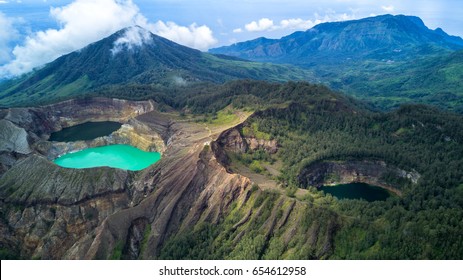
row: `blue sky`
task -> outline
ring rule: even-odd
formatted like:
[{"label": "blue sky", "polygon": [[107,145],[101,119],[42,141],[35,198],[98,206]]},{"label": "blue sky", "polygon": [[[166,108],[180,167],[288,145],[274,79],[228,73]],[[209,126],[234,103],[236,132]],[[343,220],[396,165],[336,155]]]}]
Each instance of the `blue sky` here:
[{"label": "blue sky", "polygon": [[231,1],[195,0],[188,1],[180,0],[65,0],[0,0],[0,78],[18,75],[29,71],[62,55],[81,48],[89,43],[99,40],[124,27],[137,24],[157,34],[182,44],[202,50],[264,36],[270,38],[278,38],[299,30],[305,30],[320,22],[355,19],[382,14],[401,14],[420,16],[427,26],[433,29],[441,26],[448,34],[463,36],[462,20],[463,6],[461,0],[418,0],[333,0],[329,1],[311,0],[235,0]]}]

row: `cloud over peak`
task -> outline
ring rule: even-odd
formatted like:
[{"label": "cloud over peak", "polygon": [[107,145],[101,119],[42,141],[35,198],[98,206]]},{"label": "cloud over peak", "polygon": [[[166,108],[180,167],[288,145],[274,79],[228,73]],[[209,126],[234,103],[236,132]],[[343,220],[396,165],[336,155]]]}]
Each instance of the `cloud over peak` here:
[{"label": "cloud over peak", "polygon": [[130,1],[100,0],[101,1],[83,0],[77,0],[67,5],[62,7],[50,9],[50,15],[58,23],[61,28],[57,29],[50,29],[34,33],[27,37],[22,45],[16,46],[13,51],[14,59],[8,64],[0,67],[0,76],[9,77],[19,75],[30,71],[34,68],[52,61],[60,56],[82,48],[89,44],[105,37],[127,26],[134,25],[141,17],[137,7]]},{"label": "cloud over peak", "polygon": [[[212,30],[204,25],[198,27],[195,23],[187,27],[180,26],[173,22],[162,22],[150,23],[140,12],[138,7],[130,0],[76,0],[65,6],[50,9],[50,15],[58,24],[60,28],[35,32],[27,37],[21,45],[17,45],[9,55],[15,57],[6,64],[0,67],[0,78],[13,77],[30,71],[63,55],[80,49],[91,43],[106,37],[124,28],[137,25],[142,27],[152,32],[181,44],[200,49],[205,50],[217,42],[213,35]],[[128,29],[125,35],[114,45],[113,53],[117,53],[123,47],[129,48],[146,42],[148,36],[136,29]],[[0,48],[4,50],[2,42],[6,41],[0,30]],[[0,63],[2,57],[6,57],[5,53],[0,53]],[[0,23],[6,22],[0,16]]]},{"label": "cloud over peak", "polygon": [[122,36],[117,39],[114,43],[114,45],[110,52],[115,55],[119,52],[125,48],[129,50],[133,49],[135,47],[139,47],[145,44],[149,44],[152,40],[151,33],[145,29],[138,26],[133,26],[126,29]]}]

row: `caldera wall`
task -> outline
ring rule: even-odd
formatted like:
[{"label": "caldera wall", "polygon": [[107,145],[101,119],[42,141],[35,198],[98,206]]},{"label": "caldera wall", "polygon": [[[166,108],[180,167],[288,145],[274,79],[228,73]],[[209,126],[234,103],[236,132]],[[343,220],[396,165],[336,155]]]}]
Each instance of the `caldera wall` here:
[{"label": "caldera wall", "polygon": [[152,101],[130,101],[117,99],[99,98],[88,98],[86,99],[78,99],[66,101],[47,106],[32,108],[13,108],[2,110],[3,119],[7,120],[19,127],[23,128],[29,133],[33,133],[35,137],[39,137],[43,139],[48,139],[49,134],[67,127],[90,121],[113,121],[125,123],[130,119],[142,114],[152,111],[156,109],[156,104]]},{"label": "caldera wall", "polygon": [[[34,153],[44,156],[50,160],[69,152],[79,151],[86,148],[114,144],[128,144],[146,151],[157,151],[162,153],[166,150],[165,142],[160,135],[164,132],[152,128],[137,120],[136,117],[156,109],[156,103],[152,101],[130,101],[117,99],[99,98],[88,98],[65,101],[51,105],[33,108],[13,108],[0,110],[0,116],[4,117],[0,121],[0,127],[5,128],[0,139],[0,176],[15,164],[17,160]],[[51,133],[61,129],[90,121],[112,121],[124,123],[121,129],[108,136],[89,141],[79,141],[66,143],[62,142],[51,142],[47,141]]]},{"label": "caldera wall", "polygon": [[149,129],[146,125],[136,120],[130,120],[129,123],[123,124],[120,129],[107,136],[99,137],[93,140],[68,142],[54,142],[42,141],[36,144],[37,149],[50,160],[52,160],[62,155],[72,152],[74,152],[89,148],[111,145],[118,144],[124,144],[133,146],[144,151],[164,153],[167,148],[164,141],[158,133]]},{"label": "caldera wall", "polygon": [[[96,98],[83,100],[73,100],[39,108],[18,108],[0,111],[0,123],[6,127],[0,151],[0,208],[4,217],[0,221],[0,228],[3,232],[0,241],[1,247],[19,256],[29,258],[71,258],[79,252],[85,251],[92,243],[95,237],[95,228],[102,223],[110,215],[139,202],[146,190],[139,191],[132,188],[135,173],[111,168],[73,169],[61,168],[50,161],[57,156],[70,151],[111,144],[129,144],[145,150],[154,150],[163,152],[167,149],[165,143],[169,134],[164,131],[168,124],[166,120],[155,115],[150,116],[150,124],[139,121],[137,117],[155,110],[155,103],[151,101],[136,102],[113,99]],[[100,137],[91,141],[81,141],[65,143],[47,141],[50,134],[65,127],[83,123],[89,121],[115,121],[123,123],[121,129],[106,137]]]},{"label": "caldera wall", "polygon": [[358,160],[336,161],[330,161],[326,160],[313,163],[302,169],[298,177],[299,182],[303,187],[313,186],[318,188],[324,185],[329,185],[346,184],[356,182],[369,184],[385,188],[397,194],[401,194],[400,190],[402,186],[391,183],[390,178],[402,179],[403,182],[407,181],[416,184],[420,176],[416,171],[406,171],[391,165],[389,165],[382,161],[372,160]]}]

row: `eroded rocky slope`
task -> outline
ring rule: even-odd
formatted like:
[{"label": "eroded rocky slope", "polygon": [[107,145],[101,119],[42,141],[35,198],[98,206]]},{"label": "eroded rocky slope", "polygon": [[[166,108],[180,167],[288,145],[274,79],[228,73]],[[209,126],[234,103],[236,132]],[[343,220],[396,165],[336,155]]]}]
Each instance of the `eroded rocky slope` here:
[{"label": "eroded rocky slope", "polygon": [[[18,131],[27,131],[27,144],[32,148],[26,155],[16,156],[16,152],[9,143],[3,144],[2,158],[13,159],[8,162],[2,159],[3,174],[0,180],[0,190],[2,217],[1,228],[3,233],[0,242],[8,250],[19,257],[52,259],[73,258],[110,258],[115,249],[128,243],[125,258],[154,258],[158,253],[158,249],[170,234],[191,227],[200,220],[218,222],[231,204],[251,185],[247,178],[229,173],[217,162],[207,143],[213,140],[213,132],[198,124],[176,122],[168,115],[156,112],[155,103],[97,99],[81,101],[70,101],[46,107],[36,108],[12,109],[2,113],[4,122],[8,122],[19,128],[10,133],[9,139],[14,138]],[[108,168],[98,168],[77,170],[61,168],[49,161],[55,156],[74,150],[111,143],[128,143],[145,150],[158,150],[163,153],[163,159],[158,163],[140,172],[131,172]],[[111,135],[94,140],[69,143],[46,142],[50,133],[66,126],[82,123],[89,120],[109,120],[123,122],[122,128]],[[149,249],[143,252],[135,245],[140,243],[140,231],[148,225],[152,230],[147,243]]]},{"label": "eroded rocky slope", "polygon": [[[335,235],[349,219],[340,215],[330,207],[330,199],[300,190],[297,196],[287,194],[280,188],[264,190],[247,177],[233,172],[229,167],[230,159],[227,154],[262,149],[270,153],[278,152],[279,144],[274,140],[264,140],[252,135],[245,136],[241,133],[246,115],[240,115],[239,120],[229,124],[212,126],[179,118],[176,114],[158,112],[154,102],[132,102],[110,99],[92,99],[81,101],[69,101],[45,107],[14,109],[0,112],[1,121],[11,127],[2,139],[10,139],[2,142],[0,178],[0,244],[10,256],[23,258],[60,259],[101,259],[212,258],[255,259],[306,258],[321,259],[333,256]],[[144,150],[156,150],[162,152],[162,160],[142,171],[134,172],[108,168],[96,168],[79,170],[62,168],[50,162],[53,158],[70,151],[116,143],[130,144]],[[326,183],[329,174],[336,173],[342,182],[376,178],[385,172],[394,172],[413,181],[415,175],[378,162],[352,163],[327,163],[303,170],[300,177],[310,180],[311,184]],[[122,128],[108,136],[89,141],[63,143],[46,141],[51,132],[91,120],[123,122]],[[30,147],[27,152],[22,153],[15,147]]]}]

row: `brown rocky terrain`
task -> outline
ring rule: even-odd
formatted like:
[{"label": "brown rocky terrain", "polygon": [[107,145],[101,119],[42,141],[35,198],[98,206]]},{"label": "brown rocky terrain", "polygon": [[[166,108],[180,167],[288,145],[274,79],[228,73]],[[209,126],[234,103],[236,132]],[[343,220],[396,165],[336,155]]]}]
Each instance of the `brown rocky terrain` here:
[{"label": "brown rocky terrain", "polygon": [[[21,146],[30,147],[30,151],[19,157],[12,140],[2,142],[2,153],[3,175],[0,180],[0,193],[2,213],[2,228],[1,244],[25,258],[64,259],[109,258],[111,253],[121,240],[131,244],[129,257],[139,257],[140,251],[134,244],[139,244],[140,232],[148,223],[153,230],[148,243],[149,249],[142,257],[151,258],[157,254],[156,250],[171,233],[190,226],[201,220],[218,221],[221,215],[234,200],[245,192],[250,184],[248,179],[238,175],[230,174],[217,162],[208,144],[223,128],[205,129],[204,125],[185,122],[177,122],[169,115],[155,112],[155,103],[97,99],[90,100],[65,102],[46,107],[14,109],[2,113],[4,122],[11,128],[8,139],[20,139]],[[140,172],[130,172],[111,168],[73,169],[60,168],[49,160],[65,152],[111,143],[128,143],[145,150],[157,150],[163,153],[163,159],[158,163]],[[90,120],[110,120],[124,123],[121,129],[109,136],[98,138],[92,141],[82,141],[71,143],[59,143],[46,141],[49,134],[64,127],[85,122]],[[27,130],[27,137],[22,135]]]},{"label": "brown rocky terrain", "polygon": [[[344,219],[327,207],[325,198],[312,196],[305,191],[290,197],[274,181],[261,187],[255,184],[259,178],[229,168],[230,160],[226,154],[261,149],[274,153],[278,151],[278,143],[273,140],[265,140],[241,135],[242,124],[250,114],[237,113],[236,122],[220,125],[210,125],[187,120],[172,113],[159,113],[154,102],[134,102],[100,98],[77,101],[69,101],[45,107],[2,110],[0,123],[9,128],[3,132],[0,144],[0,245],[15,257],[50,259],[106,259],[110,258],[149,259],[162,257],[171,244],[195,232],[203,225],[214,225],[224,231],[215,236],[216,241],[233,245],[227,255],[231,258],[328,258],[333,250],[333,238]],[[142,171],[134,172],[110,168],[68,169],[57,166],[50,161],[61,154],[81,149],[116,143],[130,144],[144,150],[155,150],[162,153],[162,160]],[[380,162],[326,162],[304,170],[300,177],[311,184],[325,183],[336,173],[340,182],[359,181],[381,185],[378,179],[384,172],[395,172],[400,176],[413,180],[418,175],[387,166]],[[91,120],[117,121],[123,124],[119,130],[94,140],[65,143],[46,141],[52,131]],[[254,242],[262,247],[253,253],[249,244]]]}]

